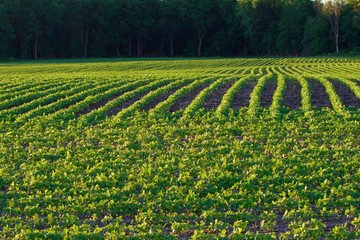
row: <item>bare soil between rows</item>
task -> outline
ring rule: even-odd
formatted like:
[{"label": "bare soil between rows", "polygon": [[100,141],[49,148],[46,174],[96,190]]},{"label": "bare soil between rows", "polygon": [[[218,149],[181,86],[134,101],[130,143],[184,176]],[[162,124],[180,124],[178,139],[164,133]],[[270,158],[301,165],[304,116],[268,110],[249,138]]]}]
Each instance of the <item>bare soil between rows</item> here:
[{"label": "bare soil between rows", "polygon": [[343,104],[347,107],[349,107],[360,108],[360,99],[357,98],[350,88],[343,83],[340,82],[335,80],[331,80],[331,82],[333,85],[337,94],[338,94]]},{"label": "bare soil between rows", "polygon": [[301,87],[299,83],[295,80],[290,80],[286,82],[286,88],[284,94],[283,101],[283,105],[286,107],[293,109],[298,109],[301,105]]},{"label": "bare soil between rows", "polygon": [[129,107],[136,102],[141,99],[144,95],[140,94],[129,99],[122,104],[112,109],[105,114],[108,116],[113,116],[117,114],[122,110],[128,107]]},{"label": "bare soil between rows", "polygon": [[104,106],[109,102],[123,95],[124,94],[123,92],[112,96],[111,97],[95,103],[95,104],[89,106],[83,109],[77,113],[76,114],[77,117],[84,115],[91,112],[91,111],[95,110]]},{"label": "bare soil between rows", "polygon": [[154,108],[160,103],[166,100],[173,94],[183,86],[182,86],[175,88],[168,91],[167,93],[160,96],[155,99],[150,103],[142,107],[141,109],[145,111],[148,111]]},{"label": "bare soil between rows", "polygon": [[196,89],[188,93],[179,99],[171,106],[169,110],[170,112],[174,112],[178,111],[182,109],[186,109],[201,91],[209,86],[211,84],[205,84],[201,86],[200,86]]},{"label": "bare soil between rows", "polygon": [[265,108],[269,108],[271,106],[274,93],[275,93],[277,86],[277,81],[274,79],[270,79],[272,80],[267,81],[264,89],[261,95],[261,106]]},{"label": "bare soil between rows", "polygon": [[319,108],[327,107],[331,107],[331,103],[327,94],[324,86],[318,81],[311,79],[310,81],[309,79],[310,92],[312,101],[312,105]]},{"label": "bare soil between rows", "polygon": [[208,110],[212,110],[217,108],[220,104],[222,99],[225,94],[234,83],[236,81],[232,81],[227,83],[226,83],[222,86],[216,90],[207,98],[202,106],[204,108]]},{"label": "bare soil between rows", "polygon": [[152,91],[155,89],[149,89],[144,92],[133,97],[127,100],[123,103],[110,110],[105,114],[108,116],[113,116],[117,114],[124,109],[129,107]]},{"label": "bare soil between rows", "polygon": [[[84,115],[91,112],[91,111],[95,110],[104,106],[109,102],[121,96],[127,92],[122,91],[118,93],[109,97],[109,98],[104,99],[89,106],[76,113],[77,117]],[[125,90],[127,91],[131,91],[135,89],[137,87],[135,86]],[[143,86],[142,84],[140,87]]]},{"label": "bare soil between rows", "polygon": [[243,85],[235,96],[232,103],[232,108],[235,110],[239,110],[240,108],[249,106],[250,96],[253,91],[255,86],[257,82],[256,80],[251,80]]}]

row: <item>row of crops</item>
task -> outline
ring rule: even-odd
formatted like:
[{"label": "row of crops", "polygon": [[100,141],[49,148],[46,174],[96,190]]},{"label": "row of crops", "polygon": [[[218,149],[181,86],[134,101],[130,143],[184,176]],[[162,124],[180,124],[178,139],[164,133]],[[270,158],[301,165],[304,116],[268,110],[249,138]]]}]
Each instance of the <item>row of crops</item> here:
[{"label": "row of crops", "polygon": [[264,72],[268,69],[273,72],[279,71],[283,71],[291,73],[309,73],[313,74],[317,73],[321,74],[328,73],[341,73],[350,74],[354,73],[354,69],[358,68],[359,62],[358,58],[257,58],[249,58],[245,59],[223,59],[193,60],[189,59],[167,60],[151,60],[143,61],[139,60],[135,61],[125,61],[109,60],[102,62],[90,62],[76,63],[55,61],[51,64],[43,64],[39,63],[29,64],[29,62],[12,64],[0,64],[0,71],[2,75],[7,75],[10,77],[17,75],[30,79],[36,74],[40,74],[49,78],[62,75],[69,76],[101,76],[99,77],[109,76],[113,77],[116,73],[127,74],[131,73],[142,74],[154,74],[158,75],[163,72],[177,74],[189,74],[200,75],[208,73],[213,74],[238,74],[260,72]]},{"label": "row of crops", "polygon": [[201,238],[320,239],[360,239],[360,72],[360,59],[316,58],[272,59],[253,59],[183,60],[169,61],[164,60],[86,63],[0,64],[0,239],[61,239],[184,238]]},{"label": "row of crops", "polygon": [[0,103],[0,119],[4,122],[10,122],[20,126],[34,120],[65,120],[76,119],[76,121],[88,123],[92,121],[98,122],[108,117],[120,118],[126,116],[131,116],[134,112],[142,110],[153,114],[183,110],[183,115],[190,115],[197,112],[201,108],[214,111],[220,115],[225,115],[234,110],[238,110],[245,107],[249,113],[255,114],[263,108],[269,108],[274,115],[294,109],[302,110],[308,112],[315,108],[327,107],[343,115],[351,115],[352,111],[360,108],[360,81],[349,78],[324,77],[315,75],[303,76],[297,74],[291,75],[268,73],[266,74],[248,74],[237,77],[232,76],[216,77],[209,76],[197,77],[171,77],[125,78],[117,78],[106,81],[97,81],[97,79],[58,79],[44,83],[16,85],[12,87],[3,87]]}]

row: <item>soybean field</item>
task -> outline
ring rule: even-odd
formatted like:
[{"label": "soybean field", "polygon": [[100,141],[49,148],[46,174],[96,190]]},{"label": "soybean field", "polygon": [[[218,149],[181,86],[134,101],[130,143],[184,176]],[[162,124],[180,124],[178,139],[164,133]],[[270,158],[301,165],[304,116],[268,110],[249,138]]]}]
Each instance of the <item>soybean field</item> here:
[{"label": "soybean field", "polygon": [[254,58],[232,59],[176,59],[65,61],[0,63],[0,239],[9,239],[245,239],[360,239],[360,58],[330,58]]}]

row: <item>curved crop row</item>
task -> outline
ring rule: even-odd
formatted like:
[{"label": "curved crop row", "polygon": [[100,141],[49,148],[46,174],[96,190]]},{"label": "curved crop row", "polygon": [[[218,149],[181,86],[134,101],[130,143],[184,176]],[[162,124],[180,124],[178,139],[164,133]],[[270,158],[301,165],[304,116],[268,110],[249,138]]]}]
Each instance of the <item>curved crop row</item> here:
[{"label": "curved crop row", "polygon": [[[331,77],[331,79],[335,79],[340,82],[342,83],[349,88],[351,92],[355,95],[356,98],[360,99],[360,85],[356,84],[355,82],[351,80],[346,76],[342,77]],[[326,77],[326,79],[330,79],[330,77]]]},{"label": "curved crop row", "polygon": [[288,67],[290,71],[292,71],[293,74],[301,74],[301,72],[298,68],[297,66],[290,66]]},{"label": "curved crop row", "polygon": [[278,75],[277,78],[277,87],[273,96],[273,99],[272,104],[270,108],[270,112],[271,112],[273,116],[277,116],[279,113],[282,106],[283,100],[283,94],[285,90],[286,87],[285,82],[285,76],[283,75]]},{"label": "curved crop row", "polygon": [[221,102],[216,111],[218,114],[223,115],[227,115],[235,96],[237,93],[245,83],[254,78],[253,76],[248,76],[244,77],[235,82],[235,83],[226,93],[223,97]]},{"label": "curved crop row", "polygon": [[32,110],[33,111],[27,112],[27,113],[20,116],[15,120],[16,123],[21,124],[25,123],[28,120],[37,116],[46,115],[61,110],[62,108],[66,108],[73,104],[75,104],[80,101],[84,99],[88,96],[100,92],[105,91],[118,85],[122,83],[115,82],[113,82],[109,84],[104,83],[104,84],[88,90],[88,88],[84,89],[77,89],[76,93],[70,96],[67,96],[64,98],[45,106],[41,106]]},{"label": "curved crop row", "polygon": [[306,112],[310,111],[312,109],[311,98],[310,90],[308,82],[305,78],[300,75],[292,75],[291,77],[297,80],[299,83],[301,87],[301,103],[302,109]]},{"label": "curved crop row", "polygon": [[170,96],[168,99],[161,103],[157,105],[154,109],[150,110],[150,114],[152,114],[164,112],[169,110],[171,106],[183,96],[189,93],[195,89],[203,85],[213,82],[216,78],[214,77],[209,77],[204,79],[198,80],[196,80],[192,83],[191,84],[180,89]]},{"label": "curved crop row", "polygon": [[[40,119],[44,124],[52,124],[52,122],[56,122],[58,127],[62,127],[65,124],[70,120],[76,120],[78,113],[82,111],[82,110],[103,100],[119,94],[123,94],[136,88],[144,85],[149,83],[153,79],[148,79],[144,80],[139,80],[132,82],[127,83],[118,87],[108,90],[104,92],[99,92],[93,95],[88,95],[85,99],[74,104],[67,108],[62,109],[50,115],[45,116]],[[94,111],[101,106],[91,110]],[[90,111],[88,114],[92,113]]]},{"label": "curved crop row", "polygon": [[322,77],[318,78],[318,79],[325,88],[326,92],[328,95],[331,103],[335,111],[341,114],[345,114],[345,107],[342,103],[340,98],[337,94],[335,90],[333,85],[326,79]]},{"label": "curved crop row", "polygon": [[52,94],[69,89],[73,87],[79,87],[79,88],[83,87],[87,88],[91,84],[81,83],[74,83],[68,82],[63,85],[55,85],[55,86],[43,91],[38,92],[34,92],[30,90],[23,94],[20,94],[13,98],[8,99],[0,103],[0,111],[3,110],[8,109],[19,106],[21,105],[43,97]]},{"label": "curved crop row", "polygon": [[360,86],[357,85],[357,84],[350,80],[345,78],[337,78],[338,80],[342,82],[350,88],[350,89],[355,95],[359,100],[360,98]]},{"label": "curved crop row", "polygon": [[82,86],[73,88],[72,89],[72,85],[68,85],[51,90],[53,91],[48,91],[44,93],[43,93],[37,95],[44,95],[44,97],[41,97],[34,100],[21,105],[20,106],[11,108],[0,112],[0,118],[7,116],[7,118],[11,116],[14,116],[25,113],[34,109],[50,104],[63,98],[68,97],[79,92],[86,90],[93,87],[93,85],[87,84],[83,84]]},{"label": "curved crop row", "polygon": [[250,99],[249,108],[248,112],[252,114],[255,113],[260,106],[260,98],[263,90],[265,86],[266,82],[274,77],[274,74],[270,73],[262,77],[258,80],[258,82],[250,96]]},{"label": "curved crop row", "polygon": [[109,102],[105,105],[104,106],[93,111],[88,114],[81,116],[78,121],[79,121],[80,126],[82,124],[89,124],[100,121],[106,118],[106,113],[111,110],[122,104],[128,100],[138,95],[140,95],[157,88],[163,85],[167,84],[172,80],[168,79],[164,79],[160,80],[156,80],[144,86],[142,86],[131,91],[127,92],[119,97]]},{"label": "curved crop row", "polygon": [[185,110],[184,113],[185,117],[187,115],[190,115],[200,108],[206,99],[211,93],[222,85],[228,82],[233,81],[236,79],[234,77],[230,77],[228,78],[222,78],[218,80],[213,83],[207,88],[203,90]]},{"label": "curved crop row", "polygon": [[30,82],[23,80],[24,81],[19,84],[15,84],[12,86],[7,86],[6,89],[2,90],[0,93],[1,95],[4,94],[10,93],[24,91],[22,90],[27,91],[29,88],[36,87],[43,85],[45,81],[39,80],[41,81],[32,82],[28,83]]},{"label": "curved crop row", "polygon": [[[39,93],[60,85],[58,84],[60,83],[51,81],[52,82],[47,82],[36,86],[34,87],[30,87],[20,91],[12,91],[8,93],[0,95],[0,101],[8,101],[8,100],[18,96],[25,95],[30,92],[35,93]],[[65,80],[61,82],[61,84],[72,83],[76,84],[75,83],[75,82],[71,80]],[[1,105],[3,103],[1,102],[0,102]]]},{"label": "curved crop row", "polygon": [[129,107],[124,109],[116,115],[116,118],[119,118],[127,116],[138,109],[139,109],[152,101],[157,97],[161,95],[166,94],[169,90],[186,85],[195,80],[193,79],[181,79],[162,87],[161,87],[151,92]]}]

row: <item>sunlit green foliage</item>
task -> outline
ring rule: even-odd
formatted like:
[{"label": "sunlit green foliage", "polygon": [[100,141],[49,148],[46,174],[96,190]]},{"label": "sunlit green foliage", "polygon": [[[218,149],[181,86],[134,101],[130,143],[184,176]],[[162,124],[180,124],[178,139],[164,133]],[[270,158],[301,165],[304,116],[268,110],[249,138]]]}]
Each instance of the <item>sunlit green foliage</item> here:
[{"label": "sunlit green foliage", "polygon": [[[347,106],[338,95],[332,81],[340,81],[360,100],[360,59],[305,58],[283,59],[261,58],[255,59],[178,60],[83,63],[57,63],[0,65],[0,239],[60,239],[68,237],[78,239],[167,238],[211,238],[320,239],[359,239],[360,213],[360,113],[358,108]],[[298,81],[300,106],[297,110],[284,107],[285,95],[289,81]],[[331,104],[325,108],[315,108],[311,93],[312,81],[316,81],[323,86]],[[257,81],[246,106],[236,111],[231,107],[238,93],[244,90],[250,81]],[[221,97],[221,102],[213,109],[203,109],[203,103],[225,84],[233,83]],[[271,104],[268,109],[261,106],[261,97],[269,80],[277,82]],[[171,106],[201,86],[205,86],[182,110],[170,112]],[[141,109],[171,90],[175,91],[148,112]]]}]

